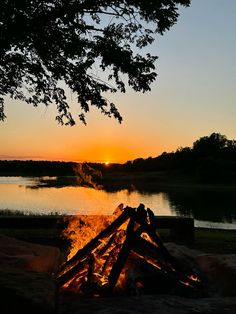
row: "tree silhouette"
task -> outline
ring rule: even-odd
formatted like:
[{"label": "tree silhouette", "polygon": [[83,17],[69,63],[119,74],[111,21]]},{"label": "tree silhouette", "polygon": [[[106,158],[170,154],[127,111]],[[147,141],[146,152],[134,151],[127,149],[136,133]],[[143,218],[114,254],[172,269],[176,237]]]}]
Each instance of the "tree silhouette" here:
[{"label": "tree silhouette", "polygon": [[205,136],[200,138],[196,141],[193,144],[193,151],[199,154],[204,155],[213,155],[217,153],[221,150],[227,147],[228,140],[227,140],[226,136],[219,133],[213,133],[209,136]]},{"label": "tree silhouette", "polygon": [[36,106],[42,103],[46,105],[52,103],[56,104],[58,112],[56,119],[60,124],[75,125],[75,120],[71,113],[70,107],[66,95],[66,87],[76,95],[79,104],[78,117],[85,124],[85,114],[89,111],[91,106],[98,108],[103,114],[115,117],[121,123],[122,118],[115,105],[104,96],[104,92],[125,92],[128,85],[138,92],[149,92],[151,83],[156,79],[155,64],[157,57],[149,54],[144,55],[136,52],[153,42],[155,33],[162,34],[177,22],[179,5],[189,6],[191,0],[156,0],[152,1],[140,0],[44,0],[1,0],[0,13],[0,120],[5,120],[4,105],[5,96],[21,100]]}]

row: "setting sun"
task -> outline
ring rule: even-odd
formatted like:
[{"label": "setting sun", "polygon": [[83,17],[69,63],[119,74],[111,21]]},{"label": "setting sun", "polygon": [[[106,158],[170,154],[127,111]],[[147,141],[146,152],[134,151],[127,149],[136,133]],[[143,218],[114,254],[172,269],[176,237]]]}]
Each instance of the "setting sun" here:
[{"label": "setting sun", "polygon": [[110,164],[109,160],[108,162],[107,160],[104,164],[107,166]]}]

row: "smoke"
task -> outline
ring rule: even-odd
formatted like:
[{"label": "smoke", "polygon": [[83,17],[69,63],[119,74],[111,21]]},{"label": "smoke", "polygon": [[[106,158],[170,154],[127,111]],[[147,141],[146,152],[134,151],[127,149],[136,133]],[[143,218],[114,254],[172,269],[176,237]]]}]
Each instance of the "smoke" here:
[{"label": "smoke", "polygon": [[101,182],[102,176],[102,175],[101,171],[95,169],[86,163],[79,163],[74,167],[74,171],[77,177],[77,181],[79,185],[88,187],[92,187],[96,189],[101,189],[104,187],[98,182]]}]

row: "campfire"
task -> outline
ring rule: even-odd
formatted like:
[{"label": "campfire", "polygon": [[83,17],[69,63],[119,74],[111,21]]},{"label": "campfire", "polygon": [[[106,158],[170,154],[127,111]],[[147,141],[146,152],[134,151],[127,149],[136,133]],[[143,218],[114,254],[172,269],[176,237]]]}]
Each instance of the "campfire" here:
[{"label": "campfire", "polygon": [[58,283],[60,287],[80,294],[86,296],[94,297],[107,296],[115,294],[124,294],[135,295],[155,293],[163,293],[180,294],[186,296],[199,296],[203,290],[203,283],[200,275],[179,262],[176,258],[171,255],[165,246],[157,230],[156,221],[153,211],[141,204],[136,208],[118,206],[115,217],[108,226],[103,229],[87,243],[76,251],[61,267],[56,277]]}]

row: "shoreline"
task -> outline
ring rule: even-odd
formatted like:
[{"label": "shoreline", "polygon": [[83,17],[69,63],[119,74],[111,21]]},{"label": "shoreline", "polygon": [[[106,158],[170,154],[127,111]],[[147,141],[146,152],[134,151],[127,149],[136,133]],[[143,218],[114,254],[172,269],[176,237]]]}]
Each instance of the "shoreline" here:
[{"label": "shoreline", "polygon": [[[8,217],[8,225],[4,224],[3,217],[0,216],[0,225],[2,220],[2,224],[0,227],[0,235],[4,235],[20,239],[31,242],[55,246],[64,249],[68,246],[68,239],[63,238],[63,231],[66,227],[66,224],[57,224],[57,220],[58,216],[53,218],[51,217],[36,217],[37,224],[33,223],[29,223],[31,217],[18,216]],[[198,227],[194,226],[194,240],[191,244],[186,240],[178,243],[186,246],[190,248],[199,250],[207,253],[226,254],[235,254],[236,248],[236,229],[219,229]],[[159,229],[158,232],[164,242],[179,242],[171,234],[170,230],[166,229]],[[21,222],[24,222],[24,227],[17,226],[17,222]]]}]

